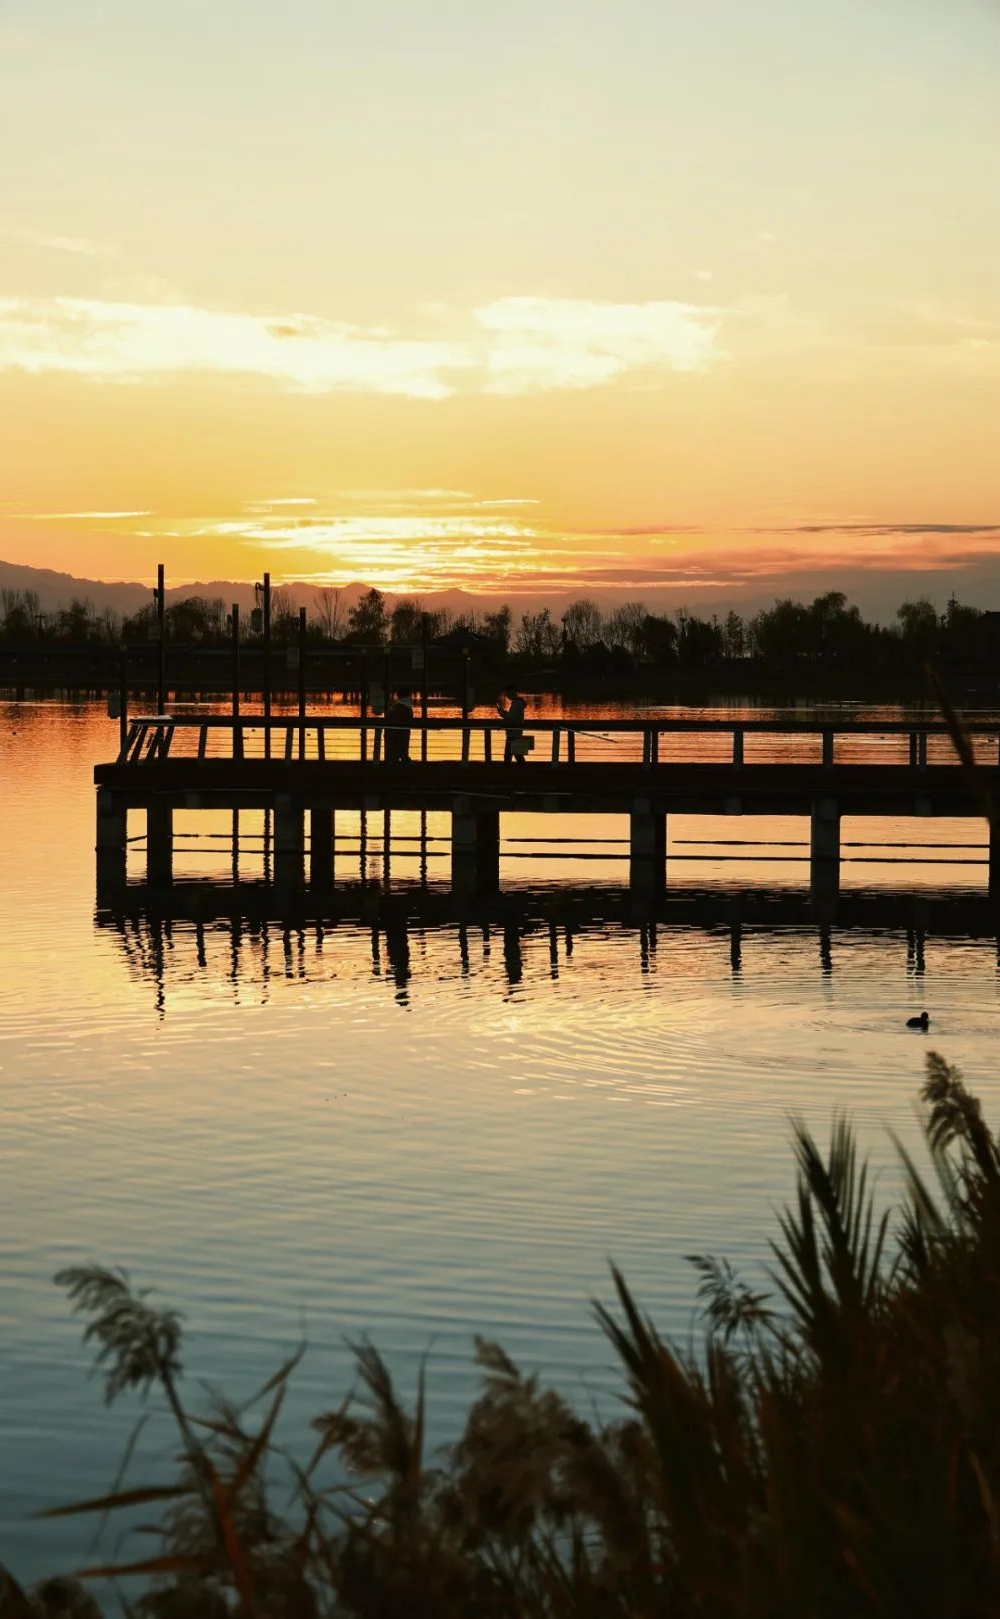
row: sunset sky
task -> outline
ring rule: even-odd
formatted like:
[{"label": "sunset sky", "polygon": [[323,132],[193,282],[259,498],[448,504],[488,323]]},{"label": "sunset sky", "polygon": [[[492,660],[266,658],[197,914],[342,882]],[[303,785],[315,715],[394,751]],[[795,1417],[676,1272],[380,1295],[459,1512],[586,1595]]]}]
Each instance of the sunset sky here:
[{"label": "sunset sky", "polygon": [[260,575],[423,591],[459,585],[488,594],[622,592],[673,602],[816,585],[862,591],[867,577],[900,573],[899,596],[947,586],[975,600],[1000,574],[1000,0],[532,0],[284,0],[0,0],[0,558],[94,577],[148,579],[162,558],[172,581]]}]

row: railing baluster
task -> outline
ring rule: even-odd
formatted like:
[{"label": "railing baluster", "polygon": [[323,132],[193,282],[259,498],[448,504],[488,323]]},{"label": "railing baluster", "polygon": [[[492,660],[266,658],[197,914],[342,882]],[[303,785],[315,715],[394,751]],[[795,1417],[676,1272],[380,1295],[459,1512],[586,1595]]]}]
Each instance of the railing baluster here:
[{"label": "railing baluster", "polygon": [[551,763],[556,766],[559,763],[560,751],[560,733],[557,728],[552,730],[551,755]]},{"label": "railing baluster", "polygon": [[325,728],[320,723],[317,727],[317,757],[321,762],[325,762]]},{"label": "railing baluster", "polygon": [[575,764],[575,749],[576,733],[572,728],[567,731],[567,759],[569,764]]},{"label": "railing baluster", "polygon": [[134,722],[129,725],[125,739],[121,747],[119,755],[119,762],[128,762],[130,753],[135,739],[138,728]]},{"label": "railing baluster", "polygon": [[492,762],[492,729],[488,725],[484,730],[484,758],[487,763]]},{"label": "railing baluster", "polygon": [[825,768],[832,768],[834,760],[834,733],[831,727],[824,727],[822,733],[822,763]]},{"label": "railing baluster", "polygon": [[916,768],[918,763],[918,737],[916,731],[911,731],[909,738],[909,763],[911,768]]},{"label": "railing baluster", "polygon": [[294,731],[291,722],[286,721],[285,728],[285,735],[284,758],[286,762],[291,762],[293,755]]},{"label": "railing baluster", "polygon": [[736,725],[733,730],[733,745],[732,762],[734,767],[741,768],[744,763],[744,731],[742,727]]},{"label": "railing baluster", "polygon": [[650,732],[650,762],[652,766],[656,766],[659,761],[659,728],[654,726]]}]

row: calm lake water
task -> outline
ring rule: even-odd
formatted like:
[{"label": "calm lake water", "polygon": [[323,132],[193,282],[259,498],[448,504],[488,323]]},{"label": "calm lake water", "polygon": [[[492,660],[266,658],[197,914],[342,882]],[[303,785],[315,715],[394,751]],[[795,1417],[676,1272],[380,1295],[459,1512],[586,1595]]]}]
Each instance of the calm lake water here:
[{"label": "calm lake water", "polygon": [[[303,1437],[309,1417],[339,1401],[350,1377],[345,1338],[370,1333],[409,1389],[427,1347],[433,1436],[447,1439],[476,1386],[471,1336],[488,1335],[581,1401],[606,1399],[615,1382],[587,1300],[609,1294],[607,1260],[615,1258],[661,1325],[683,1339],[694,1327],[692,1252],[723,1252],[752,1270],[763,1263],[775,1207],[792,1189],[787,1114],[798,1109],[822,1132],[837,1105],[854,1114],[890,1193],[896,1181],[885,1126],[913,1137],[913,1105],[928,1045],[961,1065],[997,1119],[998,940],[985,912],[984,826],[970,821],[844,822],[847,892],[895,891],[867,909],[865,927],[835,927],[828,936],[781,908],[807,881],[805,822],[671,818],[670,879],[678,911],[654,929],[628,925],[614,891],[624,880],[614,818],[557,828],[590,840],[581,846],[515,842],[554,833],[522,816],[504,824],[503,884],[527,890],[518,911],[487,926],[461,926],[444,904],[406,924],[406,884],[420,874],[407,816],[393,817],[393,881],[402,895],[395,921],[373,925],[361,896],[355,912],[287,929],[249,902],[244,915],[117,918],[95,912],[92,764],[115,753],[117,728],[96,705],[0,706],[2,948],[0,977],[0,1556],[25,1580],[87,1558],[91,1525],[32,1523],[38,1509],[109,1489],[136,1403],[107,1412],[52,1272],[78,1260],[122,1264],[186,1311],[188,1392],[202,1376],[246,1396],[305,1333],[311,1346],[286,1406],[286,1437]],[[231,863],[221,816],[217,836],[180,841],[177,878],[225,879]],[[164,1476],[170,1433],[154,1420],[143,1434],[129,1477],[139,1484]],[[361,857],[346,817],[338,873],[382,879],[379,836]],[[730,897],[762,887],[775,895],[773,918],[729,926]],[[254,879],[262,868],[261,840],[248,816],[240,875]],[[428,844],[430,886],[447,879],[447,844]],[[926,1005],[933,1019],[930,1039],[905,1029],[906,1017]],[[928,903],[910,923],[904,901],[916,892]],[[940,913],[939,894],[967,903]]]}]

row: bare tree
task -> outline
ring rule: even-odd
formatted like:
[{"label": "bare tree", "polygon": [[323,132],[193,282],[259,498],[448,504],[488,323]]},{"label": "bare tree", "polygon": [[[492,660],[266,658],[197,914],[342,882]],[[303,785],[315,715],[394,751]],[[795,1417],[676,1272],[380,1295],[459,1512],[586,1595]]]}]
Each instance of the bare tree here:
[{"label": "bare tree", "polygon": [[519,656],[535,659],[558,654],[560,645],[560,631],[553,622],[548,608],[543,608],[536,613],[523,613],[515,634],[515,649]]},{"label": "bare tree", "polygon": [[485,635],[498,643],[505,655],[509,649],[511,636],[512,616],[510,607],[505,604],[494,612],[487,612],[484,617],[483,626]]},{"label": "bare tree", "polygon": [[643,649],[643,630],[647,612],[645,605],[640,602],[626,602],[615,608],[609,616],[607,623],[607,637],[612,646],[624,648],[634,657],[639,657]]},{"label": "bare tree", "polygon": [[597,603],[589,599],[583,598],[571,603],[564,614],[562,622],[566,632],[567,641],[574,644],[582,650],[594,645],[602,639],[603,620],[600,608]]},{"label": "bare tree", "polygon": [[315,592],[316,615],[325,638],[332,641],[338,640],[341,636],[345,616],[340,587],[322,587]]}]

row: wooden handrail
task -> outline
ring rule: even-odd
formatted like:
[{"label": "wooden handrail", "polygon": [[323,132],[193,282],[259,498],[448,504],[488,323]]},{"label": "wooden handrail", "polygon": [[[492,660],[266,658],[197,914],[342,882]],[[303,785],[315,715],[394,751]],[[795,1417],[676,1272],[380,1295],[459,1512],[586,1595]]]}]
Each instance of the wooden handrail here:
[{"label": "wooden handrail", "polygon": [[[525,732],[566,732],[576,736],[589,735],[668,733],[731,736],[737,732],[747,734],[909,736],[949,735],[949,727],[941,721],[819,721],[734,718],[717,720],[659,718],[652,720],[575,716],[555,719],[529,716],[522,722]],[[201,728],[232,730],[330,730],[358,731],[387,728],[383,717],[370,714],[363,716],[308,715],[302,720],[296,715],[272,716],[269,720],[258,714],[224,715],[131,715],[131,723],[138,726],[197,730]],[[414,718],[404,728],[414,733],[441,731],[503,734],[507,727],[502,720],[453,717]],[[1000,721],[968,721],[963,728],[971,735],[1000,736]]]}]

